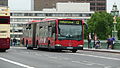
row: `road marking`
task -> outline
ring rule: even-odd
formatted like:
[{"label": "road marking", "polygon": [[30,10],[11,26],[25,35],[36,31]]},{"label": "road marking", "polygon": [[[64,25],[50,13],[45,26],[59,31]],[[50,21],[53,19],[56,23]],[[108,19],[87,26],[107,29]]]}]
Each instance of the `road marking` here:
[{"label": "road marking", "polygon": [[71,62],[78,63],[86,65],[91,65],[93,64],[88,64],[81,62],[77,61],[73,61]]},{"label": "road marking", "polygon": [[13,61],[0,57],[0,60],[2,60],[16,65],[27,68],[36,68],[34,67],[33,67],[20,63]]},{"label": "road marking", "polygon": [[106,68],[113,68],[110,66],[105,66],[107,67],[103,67]]},{"label": "road marking", "polygon": [[56,57],[48,57],[54,59],[59,59]]},{"label": "road marking", "polygon": [[120,59],[116,58],[107,57],[101,56],[92,55],[82,54],[73,53],[69,53],[69,54],[76,55],[86,56],[99,58],[108,59],[115,60],[119,60],[120,62]]}]

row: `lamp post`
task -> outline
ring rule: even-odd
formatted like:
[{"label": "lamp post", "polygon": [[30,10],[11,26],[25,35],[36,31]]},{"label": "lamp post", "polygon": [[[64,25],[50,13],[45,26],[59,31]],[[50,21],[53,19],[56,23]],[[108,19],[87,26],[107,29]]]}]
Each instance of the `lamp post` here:
[{"label": "lamp post", "polygon": [[112,9],[111,13],[113,17],[114,22],[113,20],[113,22],[114,28],[112,32],[112,38],[113,36],[116,40],[117,42],[118,38],[117,35],[118,31],[116,29],[116,23],[117,25],[116,17],[119,16],[119,12],[117,8],[117,5],[114,4]]}]

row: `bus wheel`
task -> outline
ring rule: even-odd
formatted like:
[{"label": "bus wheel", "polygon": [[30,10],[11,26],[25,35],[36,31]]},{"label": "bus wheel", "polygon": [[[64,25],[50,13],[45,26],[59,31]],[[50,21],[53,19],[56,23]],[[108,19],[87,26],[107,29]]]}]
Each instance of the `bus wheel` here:
[{"label": "bus wheel", "polygon": [[0,52],[6,52],[6,50],[4,49],[2,50],[0,50]]},{"label": "bus wheel", "polygon": [[24,45],[24,38],[22,41],[22,45]]},{"label": "bus wheel", "polygon": [[70,51],[74,52],[72,53],[76,53],[77,49],[75,49]]},{"label": "bus wheel", "polygon": [[50,48],[50,41],[48,41],[48,49],[51,53],[53,50],[54,49]]},{"label": "bus wheel", "polygon": [[28,46],[28,41],[27,39],[26,44],[27,49],[33,49],[33,48]]},{"label": "bus wheel", "polygon": [[59,49],[55,51],[62,52],[62,51],[63,50]]},{"label": "bus wheel", "polygon": [[32,50],[34,48],[32,47],[28,47],[26,48]]},{"label": "bus wheel", "polygon": [[47,49],[51,52],[55,51],[53,50],[55,49],[49,48]]}]

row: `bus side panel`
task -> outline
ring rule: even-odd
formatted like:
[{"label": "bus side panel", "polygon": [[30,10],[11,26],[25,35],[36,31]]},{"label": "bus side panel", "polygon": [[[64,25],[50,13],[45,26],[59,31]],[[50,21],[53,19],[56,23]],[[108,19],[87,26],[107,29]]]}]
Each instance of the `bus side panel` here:
[{"label": "bus side panel", "polygon": [[38,47],[41,48],[48,48],[48,42],[47,37],[41,37],[37,38],[38,43]]},{"label": "bus side panel", "polygon": [[29,37],[25,38],[24,39],[24,45],[27,46],[27,45],[31,47],[32,47],[32,38],[27,38]]},{"label": "bus side panel", "polygon": [[0,38],[0,49],[5,49],[5,50],[10,48],[10,38]]},{"label": "bus side panel", "polygon": [[50,37],[47,39],[51,42],[47,43],[50,44],[51,47],[55,46],[55,39],[51,37]]}]

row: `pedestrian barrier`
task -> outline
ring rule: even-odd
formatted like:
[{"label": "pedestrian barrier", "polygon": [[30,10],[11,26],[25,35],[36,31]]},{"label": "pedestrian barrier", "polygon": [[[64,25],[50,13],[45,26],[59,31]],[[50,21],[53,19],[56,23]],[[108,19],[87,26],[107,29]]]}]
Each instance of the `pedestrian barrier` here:
[{"label": "pedestrian barrier", "polygon": [[[113,49],[118,50],[120,50],[120,40],[116,42],[115,43],[113,47]],[[101,49],[106,49],[107,47],[107,45],[106,40],[101,40]],[[86,40],[84,40],[84,48],[88,48],[88,41]],[[94,41],[91,42],[92,48],[94,44]]]}]

